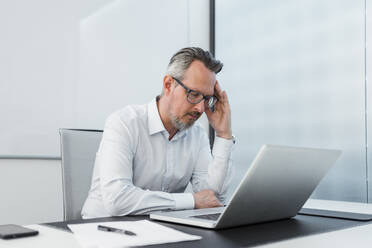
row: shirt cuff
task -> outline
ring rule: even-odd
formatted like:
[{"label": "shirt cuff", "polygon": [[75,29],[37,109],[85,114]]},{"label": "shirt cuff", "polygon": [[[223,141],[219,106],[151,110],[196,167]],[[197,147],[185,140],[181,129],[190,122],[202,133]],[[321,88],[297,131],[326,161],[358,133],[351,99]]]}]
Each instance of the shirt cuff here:
[{"label": "shirt cuff", "polygon": [[192,194],[190,193],[173,193],[170,195],[172,195],[175,202],[175,209],[173,210],[189,209],[193,209],[194,207],[194,198]]},{"label": "shirt cuff", "polygon": [[213,156],[217,157],[226,158],[226,159],[229,158],[231,152],[234,144],[234,140],[232,139],[227,139],[216,136],[214,141],[213,148]]}]

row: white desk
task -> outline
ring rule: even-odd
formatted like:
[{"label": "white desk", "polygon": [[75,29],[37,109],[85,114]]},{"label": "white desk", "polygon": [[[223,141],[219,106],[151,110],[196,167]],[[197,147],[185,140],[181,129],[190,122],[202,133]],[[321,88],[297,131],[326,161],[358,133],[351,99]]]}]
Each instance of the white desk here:
[{"label": "white desk", "polygon": [[[291,239],[271,243],[259,247],[271,248],[278,247],[278,248],[291,247],[307,247],[311,248],[320,247],[372,247],[372,224],[335,231],[329,232]],[[39,230],[39,235],[32,237],[23,238],[11,240],[0,240],[0,248],[48,248],[52,247],[61,248],[75,248],[80,247],[72,233],[40,225],[29,225],[28,227]],[[305,207],[338,211],[345,211],[372,214],[372,204],[368,204],[345,202],[341,202],[318,200],[309,200],[305,205]],[[191,243],[189,244],[197,246],[199,243]],[[205,240],[211,237],[204,237]],[[249,227],[254,229],[254,226]],[[264,225],[271,225],[268,223]]]},{"label": "white desk", "polygon": [[[370,248],[372,245],[372,224],[363,226],[355,227],[338,231],[309,236],[302,238],[292,239],[287,241],[277,242],[259,247],[268,248],[287,248],[291,247],[296,248],[300,247],[303,248],[329,247],[346,248],[354,247],[363,248]],[[39,235],[32,237],[10,240],[0,240],[0,248],[77,248],[81,248],[73,236],[73,234],[64,231],[39,225],[30,225],[29,227],[40,231]]]}]

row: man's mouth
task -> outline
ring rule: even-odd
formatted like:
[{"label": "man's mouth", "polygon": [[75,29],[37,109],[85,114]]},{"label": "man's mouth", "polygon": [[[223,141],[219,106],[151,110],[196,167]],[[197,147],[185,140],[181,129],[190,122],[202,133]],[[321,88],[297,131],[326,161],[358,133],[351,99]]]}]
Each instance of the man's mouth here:
[{"label": "man's mouth", "polygon": [[189,116],[191,116],[191,118],[195,120],[199,118],[200,116],[200,114],[198,113],[188,113]]}]

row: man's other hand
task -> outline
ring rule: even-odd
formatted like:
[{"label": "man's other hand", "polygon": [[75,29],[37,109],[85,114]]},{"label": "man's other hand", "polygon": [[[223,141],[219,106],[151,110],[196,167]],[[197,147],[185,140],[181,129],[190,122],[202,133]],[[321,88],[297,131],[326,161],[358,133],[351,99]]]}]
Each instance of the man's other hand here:
[{"label": "man's other hand", "polygon": [[202,208],[206,208],[221,207],[223,206],[217,198],[212,190],[203,190],[199,192],[193,194],[195,205],[193,206],[197,209]]}]

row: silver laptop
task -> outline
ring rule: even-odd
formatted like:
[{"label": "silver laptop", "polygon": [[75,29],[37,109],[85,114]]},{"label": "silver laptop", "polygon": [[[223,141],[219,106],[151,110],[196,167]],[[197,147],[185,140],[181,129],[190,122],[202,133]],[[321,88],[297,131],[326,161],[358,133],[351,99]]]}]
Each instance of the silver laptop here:
[{"label": "silver laptop", "polygon": [[289,218],[295,216],[301,208],[330,168],[335,162],[341,154],[341,150],[290,147],[273,145],[263,145],[234,193],[227,207],[173,211],[163,211],[150,214],[151,219],[159,220],[190,225],[214,229],[225,228]]}]

